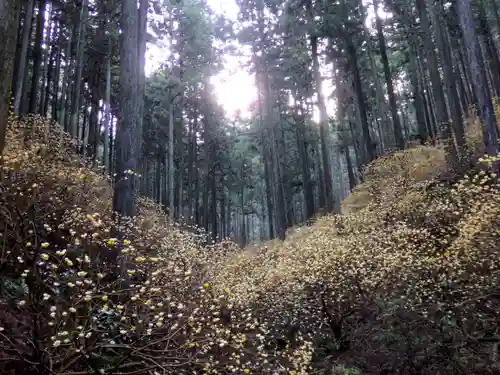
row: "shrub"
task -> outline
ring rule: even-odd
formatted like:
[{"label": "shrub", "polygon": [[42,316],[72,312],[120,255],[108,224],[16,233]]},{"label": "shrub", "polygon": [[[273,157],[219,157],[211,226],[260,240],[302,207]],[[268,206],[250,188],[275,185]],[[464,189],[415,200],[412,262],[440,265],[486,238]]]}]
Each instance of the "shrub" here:
[{"label": "shrub", "polygon": [[405,192],[409,189],[416,183],[428,181],[437,177],[446,171],[446,158],[444,150],[438,147],[418,146],[380,157],[367,166],[363,172],[365,178],[365,182],[357,186],[349,196],[341,203],[342,213],[346,214],[357,211],[365,207],[371,202],[375,200],[379,202],[386,201],[393,201],[397,198],[401,198],[401,192]]},{"label": "shrub", "polygon": [[200,246],[200,238],[168,223],[158,207],[148,200],[139,200],[138,217],[116,221],[111,210],[111,183],[99,169],[88,167],[86,161],[74,153],[72,142],[57,125],[48,123],[39,117],[32,117],[22,121],[12,121],[7,138],[7,148],[0,166],[0,261],[1,277],[0,302],[2,309],[0,316],[0,371],[5,374],[153,374],[219,374],[229,372],[239,374],[303,373],[308,365],[311,351],[310,344],[303,340],[276,350],[265,350],[269,330],[249,309],[232,307],[227,292],[215,292],[206,278],[210,273],[206,265],[217,260],[217,253],[224,254],[223,247],[207,248]]},{"label": "shrub", "polygon": [[[496,369],[500,295],[500,265],[497,260],[500,246],[500,199],[498,177],[487,172],[479,166],[450,187],[435,180],[444,159],[440,150],[420,147],[381,158],[368,167],[366,185],[374,197],[361,208],[344,216],[329,216],[318,219],[298,241],[286,241],[248,254],[244,251],[229,258],[215,278],[214,287],[218,289],[228,288],[232,293],[231,301],[236,305],[249,307],[274,327],[277,337],[305,337],[315,343],[314,365],[317,371],[326,367],[325,361],[358,369],[364,374],[485,374]],[[422,155],[430,155],[420,163]]]}]

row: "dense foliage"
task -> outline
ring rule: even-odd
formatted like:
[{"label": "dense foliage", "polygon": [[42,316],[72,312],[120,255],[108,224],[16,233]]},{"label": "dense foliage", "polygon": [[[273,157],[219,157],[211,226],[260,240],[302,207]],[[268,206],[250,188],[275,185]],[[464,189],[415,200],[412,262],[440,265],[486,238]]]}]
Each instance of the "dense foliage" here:
[{"label": "dense foliage", "polygon": [[[119,176],[114,183],[114,209],[125,215],[134,215],[137,191],[161,205],[171,220],[203,228],[209,241],[216,242],[228,237],[242,246],[274,238],[285,239],[288,228],[301,225],[320,213],[340,212],[340,203],[363,178],[362,169],[375,158],[419,141],[446,146],[447,164],[457,164],[467,145],[465,118],[476,108],[481,121],[484,151],[492,157],[498,152],[496,119],[491,98],[499,95],[500,71],[497,43],[500,27],[497,0],[458,1],[394,0],[373,1],[359,0],[320,1],[228,0],[219,7],[210,0],[123,0],[2,0],[6,16],[0,19],[7,40],[0,51],[2,64],[0,146],[3,150],[10,91],[15,115],[40,114],[58,123],[77,141],[74,149],[94,163],[102,164],[110,176]],[[130,169],[137,173],[123,181],[121,174]]]},{"label": "dense foliage", "polygon": [[[138,214],[133,221],[118,221],[112,216],[109,181],[102,172],[85,167],[85,161],[71,151],[71,139],[61,131],[47,132],[48,121],[35,117],[21,122],[14,122],[7,135],[8,147],[2,160],[0,215],[1,253],[1,285],[0,344],[1,372],[7,374],[86,374],[132,374],[145,373],[200,374],[221,373],[227,369],[242,373],[273,373],[285,366],[299,373],[307,367],[311,351],[307,344],[276,351],[264,350],[264,345],[270,338],[268,328],[248,309],[231,306],[226,293],[215,293],[207,279],[207,266],[224,248],[200,247],[201,238],[181,230],[167,221],[153,202],[141,201]],[[113,235],[117,230],[122,234],[120,240]]]},{"label": "dense foliage", "polygon": [[[496,0],[337,0],[236,0],[237,14],[223,14],[209,0],[0,0],[0,123],[0,370],[1,374],[96,375],[252,374],[256,375],[499,374],[500,217],[498,119],[500,112],[500,14]],[[222,93],[223,80],[242,72],[253,82]],[[249,91],[254,97],[246,103],[238,103]]]}]

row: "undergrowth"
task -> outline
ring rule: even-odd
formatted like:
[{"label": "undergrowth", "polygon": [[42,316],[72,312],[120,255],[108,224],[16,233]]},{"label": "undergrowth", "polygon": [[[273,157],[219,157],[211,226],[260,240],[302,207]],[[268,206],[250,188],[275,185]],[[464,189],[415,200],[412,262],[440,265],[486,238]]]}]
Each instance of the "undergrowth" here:
[{"label": "undergrowth", "polygon": [[[242,250],[228,240],[214,246],[204,246],[202,238],[168,222],[159,207],[147,199],[139,199],[137,218],[117,221],[111,211],[112,184],[99,167],[92,168],[75,152],[70,138],[57,126],[35,116],[22,121],[11,120],[6,150],[0,162],[0,371],[4,374],[49,374],[53,375],[106,374],[310,374],[482,374],[498,372],[498,344],[500,340],[500,264],[498,260],[500,204],[498,178],[480,167],[493,161],[476,158],[478,166],[449,184],[439,183],[438,177],[445,168],[445,154],[440,148],[417,147],[380,158],[365,169],[365,182],[342,204],[345,215],[327,216],[317,219],[312,226],[294,229],[285,242],[274,241]],[[468,141],[477,146],[477,141],[469,134]]]},{"label": "undergrowth", "polygon": [[464,176],[456,176],[453,182],[440,182],[439,177],[446,168],[444,152],[438,148],[420,146],[379,158],[365,169],[365,180],[342,205],[345,214],[319,218],[312,227],[296,231],[291,238],[282,243],[269,242],[261,247],[233,254],[214,276],[216,288],[231,290],[231,301],[236,305],[250,308],[265,319],[266,324],[273,327],[275,336],[292,340],[298,337],[314,342],[313,373],[324,374],[338,373],[340,364],[343,370],[366,374],[484,374],[499,372],[498,347],[500,340],[500,264],[498,260],[500,245],[500,200],[498,176],[486,171],[495,158],[476,157],[479,163]]},{"label": "undergrowth", "polygon": [[[215,293],[206,279],[206,265],[218,250],[202,246],[199,238],[168,223],[158,206],[144,199],[139,201],[138,214],[133,220],[116,222],[112,215],[110,182],[98,168],[89,168],[83,159],[73,152],[74,145],[59,127],[38,117],[32,117],[20,122],[11,119],[6,148],[0,167],[0,373],[5,374],[220,374],[226,371],[237,374],[301,373],[308,364],[310,349],[306,343],[278,350],[263,350],[268,330],[250,310],[230,306],[226,293]],[[119,240],[114,234],[116,230],[121,234]]]}]

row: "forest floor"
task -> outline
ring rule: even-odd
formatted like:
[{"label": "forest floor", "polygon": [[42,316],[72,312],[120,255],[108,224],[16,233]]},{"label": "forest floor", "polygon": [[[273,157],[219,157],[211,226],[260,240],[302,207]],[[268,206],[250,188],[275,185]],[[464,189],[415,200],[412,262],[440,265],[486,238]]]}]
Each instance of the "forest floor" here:
[{"label": "forest floor", "polygon": [[[291,375],[336,374],[490,374],[499,373],[500,264],[498,260],[500,204],[498,178],[481,168],[493,160],[483,159],[477,123],[472,122],[467,130],[473,165],[466,175],[457,175],[441,184],[438,179],[447,171],[444,150],[426,145],[386,155],[366,167],[365,180],[342,204],[343,215],[319,216],[311,226],[292,229],[284,242],[274,241],[243,249],[228,241],[207,248],[200,238],[168,223],[159,206],[141,198],[135,220],[119,224],[121,238],[113,238],[110,229],[117,226],[111,211],[112,186],[101,170],[88,168],[84,160],[71,151],[71,140],[59,129],[48,130],[45,120],[35,118],[11,127],[1,165],[0,186],[1,279],[0,300],[0,373],[41,373],[50,367],[52,374],[94,373],[97,365],[106,373],[139,373],[145,367],[172,368],[166,374],[287,374]],[[116,259],[120,259],[120,279],[111,277],[116,270]],[[89,364],[89,352],[97,357]]]},{"label": "forest floor", "polygon": [[480,127],[478,121],[469,121],[467,126],[468,168],[457,173],[448,171],[445,151],[440,147],[420,146],[388,154],[376,160],[365,168],[364,180],[342,203],[342,215],[330,215],[317,218],[311,226],[292,228],[284,242],[274,240],[233,253],[227,258],[214,277],[214,285],[221,290],[230,290],[235,304],[250,308],[286,337],[314,337],[315,351],[313,362],[319,373],[337,372],[341,374],[483,374],[500,372],[498,352],[500,317],[500,264],[497,260],[500,247],[500,200],[498,176],[484,171],[493,159],[484,160]]}]

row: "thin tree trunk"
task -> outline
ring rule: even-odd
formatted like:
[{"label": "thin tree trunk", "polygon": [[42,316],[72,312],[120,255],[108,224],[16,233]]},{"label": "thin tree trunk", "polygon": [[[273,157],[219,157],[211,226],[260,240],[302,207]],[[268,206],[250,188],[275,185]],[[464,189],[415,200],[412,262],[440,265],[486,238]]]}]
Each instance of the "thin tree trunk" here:
[{"label": "thin tree trunk", "polygon": [[[416,0],[417,9],[420,17],[420,28],[424,41],[424,49],[426,54],[427,66],[429,70],[432,88],[434,96],[434,101],[436,118],[438,125],[438,136],[447,146],[451,145],[450,141],[451,135],[451,126],[448,120],[448,110],[446,104],[440,76],[438,68],[438,61],[435,53],[433,41],[430,33],[431,27],[428,17],[425,0]],[[447,153],[450,164],[453,164],[455,160],[454,150],[448,148]]]},{"label": "thin tree trunk", "polygon": [[105,167],[108,172],[110,171],[109,156],[109,134],[111,131],[111,107],[110,109],[111,101],[111,67],[112,49],[112,45],[110,37],[108,35],[108,52],[106,58],[106,82],[104,103],[105,107],[104,118],[103,151],[103,163]]},{"label": "thin tree trunk", "polygon": [[403,138],[402,129],[399,119],[397,108],[396,95],[395,97],[391,73],[387,54],[385,38],[383,31],[382,21],[378,15],[378,1],[373,0],[373,4],[375,11],[376,26],[377,32],[382,63],[383,63],[385,80],[386,80],[387,90],[393,125],[395,144],[398,149],[403,149],[405,143]]},{"label": "thin tree trunk", "polygon": [[29,104],[29,113],[36,113],[38,106],[39,82],[41,73],[42,61],[42,51],[43,33],[45,22],[45,0],[41,0],[39,1],[36,25],[36,31],[35,42],[33,50],[33,70]]},{"label": "thin tree trunk", "polygon": [[65,64],[62,81],[61,90],[60,116],[60,121],[66,131],[70,130],[68,128],[67,114],[68,104],[71,92],[70,88],[71,86],[69,78],[71,71],[71,64],[72,56],[71,47],[73,39],[73,28],[70,24],[68,32],[69,32],[67,46],[65,54]]},{"label": "thin tree trunk", "polygon": [[170,104],[168,118],[168,187],[169,217],[172,222],[174,218],[175,203],[174,198],[174,179],[175,175],[174,166],[174,112],[173,114],[174,106],[173,100],[174,99],[170,98]]},{"label": "thin tree trunk", "polygon": [[76,70],[74,78],[74,83],[72,99],[72,106],[70,128],[71,134],[76,138],[78,134],[78,123],[80,111],[81,89],[81,85],[83,69],[83,63],[86,29],[85,25],[88,5],[88,0],[82,0],[82,4],[78,23],[78,27],[76,55],[76,62],[75,66]]},{"label": "thin tree trunk", "polygon": [[[56,64],[54,72],[53,87],[52,98],[51,103],[52,119],[57,122],[60,122],[59,111],[60,102],[59,101],[59,81],[61,74],[62,51],[63,45],[63,26],[61,23],[59,30],[59,38],[57,50],[55,60],[56,58]],[[49,101],[47,95],[46,100],[48,104]]]},{"label": "thin tree trunk", "polygon": [[[138,118],[137,129],[138,133],[142,135],[143,128],[144,110],[145,80],[146,47],[147,19],[147,15],[149,3],[149,0],[139,0],[138,21],[138,28],[139,26],[138,35],[138,77],[139,85],[138,112]],[[138,139],[139,147],[139,152],[140,154],[143,147],[142,136]]]},{"label": "thin tree trunk", "polygon": [[[46,47],[44,55],[44,60],[43,65],[44,69],[44,73],[42,78],[41,93],[39,112],[42,116],[47,116],[48,104],[46,107],[46,103],[48,103],[50,94],[50,88],[52,76],[54,68],[54,63],[58,44],[52,44],[51,37],[52,39],[52,11],[50,3],[48,13],[50,14],[46,23]],[[57,24],[54,27],[54,36],[56,36],[58,31]]]},{"label": "thin tree trunk", "polygon": [[319,126],[321,151],[323,168],[323,177],[326,205],[326,212],[332,212],[334,208],[334,199],[332,185],[332,181],[330,160],[328,138],[328,132],[329,122],[325,100],[322,90],[322,78],[320,73],[320,69],[318,53],[318,38],[316,34],[313,9],[312,0],[309,0],[306,5],[308,12],[311,29],[310,41],[311,47],[313,70],[317,99],[318,103],[317,103],[320,115],[320,122]]}]

